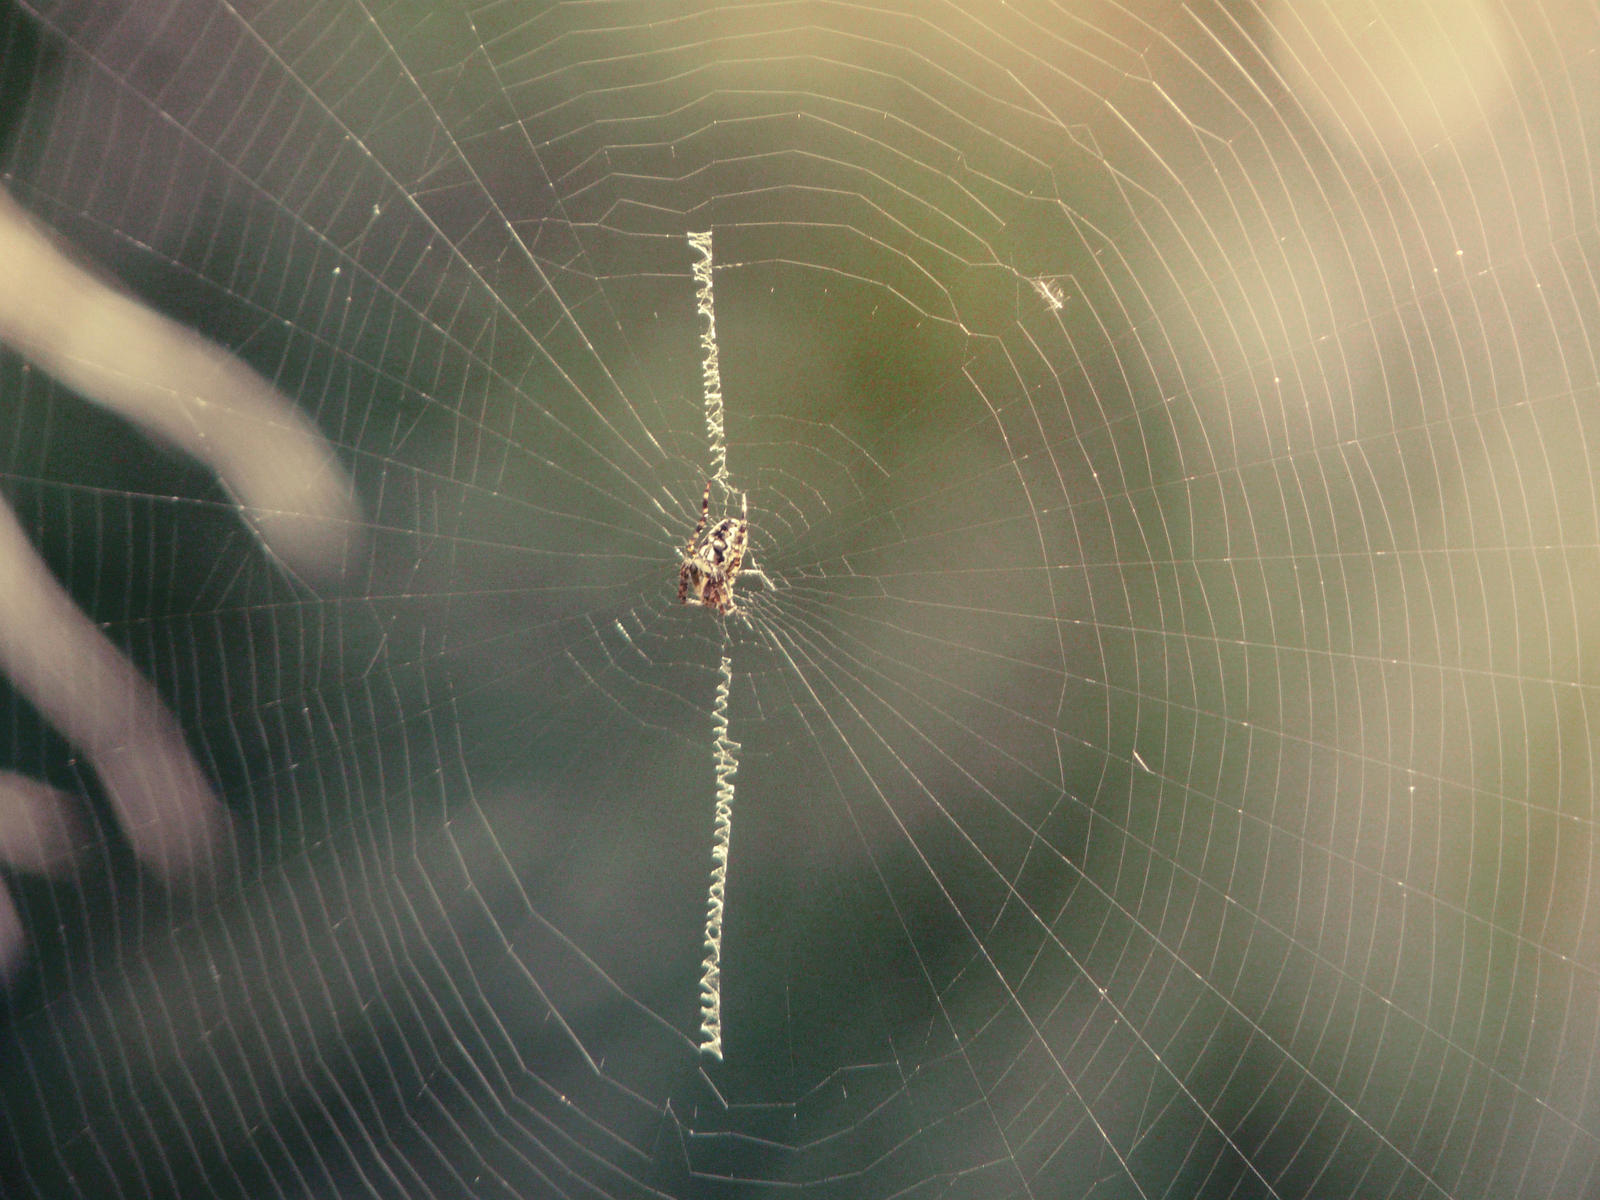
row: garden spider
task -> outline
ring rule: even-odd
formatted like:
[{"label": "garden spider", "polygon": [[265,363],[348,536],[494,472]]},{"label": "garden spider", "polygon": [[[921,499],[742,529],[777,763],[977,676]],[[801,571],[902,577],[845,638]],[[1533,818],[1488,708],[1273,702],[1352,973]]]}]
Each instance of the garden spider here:
[{"label": "garden spider", "polygon": [[757,568],[745,569],[744,562],[748,547],[748,512],[746,495],[741,492],[740,517],[725,516],[708,530],[711,481],[707,480],[699,520],[682,553],[678,596],[680,604],[692,603],[714,609],[722,615],[744,615],[734,601],[733,584],[742,573],[770,584],[765,575]]}]

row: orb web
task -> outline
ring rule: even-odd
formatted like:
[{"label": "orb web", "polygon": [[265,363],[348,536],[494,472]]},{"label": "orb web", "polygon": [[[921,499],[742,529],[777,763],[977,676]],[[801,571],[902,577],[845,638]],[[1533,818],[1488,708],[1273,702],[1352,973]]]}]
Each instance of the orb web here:
[{"label": "orb web", "polygon": [[[1597,427],[1596,20],[1570,6],[1438,0],[1423,4],[817,4],[290,5],[57,2],[6,8],[0,34],[0,183],[37,218],[151,306],[198,329],[300,403],[358,482],[365,540],[343,582],[313,585],[278,572],[212,482],[0,351],[9,426],[1,485],[59,578],[164,695],[239,827],[239,866],[212,896],[168,894],[143,877],[80,764],[16,697],[0,696],[5,766],[83,795],[97,834],[76,876],[15,886],[35,961],[7,1000],[0,1087],[7,1185],[35,1196],[1507,1197],[1592,1193],[1600,1134],[1595,850]],[[689,233],[713,228],[725,450],[751,500],[751,554],[782,586],[747,590],[749,625],[676,603],[678,556],[705,487],[707,419]],[[739,851],[720,930],[722,1060],[699,1053],[709,742],[719,693],[739,740]]]}]

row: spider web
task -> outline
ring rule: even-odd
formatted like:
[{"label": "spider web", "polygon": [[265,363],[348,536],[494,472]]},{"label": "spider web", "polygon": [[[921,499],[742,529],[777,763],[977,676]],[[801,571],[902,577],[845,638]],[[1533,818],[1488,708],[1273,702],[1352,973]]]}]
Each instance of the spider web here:
[{"label": "spider web", "polygon": [[[196,326],[291,394],[338,448],[365,503],[363,550],[342,585],[313,587],[273,569],[212,483],[3,354],[4,488],[74,596],[161,688],[239,825],[239,866],[210,896],[165,894],[137,870],[108,818],[77,877],[16,884],[36,962],[10,998],[0,1082],[6,1188],[36,1196],[1500,1197],[1593,1194],[1600,1132],[1595,811],[1597,517],[1596,13],[1577,4],[1169,3],[355,5],[61,2],[8,11],[0,39],[0,179],[32,212],[157,309]],[[708,474],[689,231],[715,230],[718,334],[730,469],[750,500],[752,557],[775,584],[738,590],[750,626],[676,603],[677,562]],[[730,735],[742,747],[722,946],[723,1062],[697,1053],[698,985],[714,787],[711,726],[724,637],[731,662]],[[92,777],[20,701],[4,701],[5,765],[99,800]]]}]

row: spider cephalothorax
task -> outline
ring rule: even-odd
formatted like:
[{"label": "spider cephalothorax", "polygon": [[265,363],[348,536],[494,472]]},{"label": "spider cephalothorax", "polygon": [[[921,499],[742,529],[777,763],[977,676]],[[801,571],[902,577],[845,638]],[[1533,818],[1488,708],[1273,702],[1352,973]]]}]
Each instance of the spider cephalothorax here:
[{"label": "spider cephalothorax", "polygon": [[733,585],[742,570],[748,543],[748,515],[745,495],[740,493],[740,517],[726,516],[708,528],[711,482],[707,481],[699,521],[682,553],[679,581],[679,601],[712,608],[725,615],[739,612],[733,597]]}]

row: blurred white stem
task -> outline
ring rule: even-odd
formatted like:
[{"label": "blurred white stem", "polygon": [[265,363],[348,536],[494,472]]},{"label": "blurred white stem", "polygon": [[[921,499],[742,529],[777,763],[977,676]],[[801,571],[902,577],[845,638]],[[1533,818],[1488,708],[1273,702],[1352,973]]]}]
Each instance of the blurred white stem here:
[{"label": "blurred white stem", "polygon": [[116,290],[65,255],[8,195],[0,190],[0,338],[71,389],[138,424],[150,434],[178,446],[211,467],[244,510],[269,548],[290,566],[321,573],[340,567],[355,516],[352,488],[324,439],[288,399],[235,357]]},{"label": "blurred white stem", "polygon": [[0,667],[24,696],[91,761],[138,856],[169,879],[212,870],[225,817],[185,744],[180,728],[153,688],[98,628],[81,612],[38,555],[8,504],[0,503]]}]

